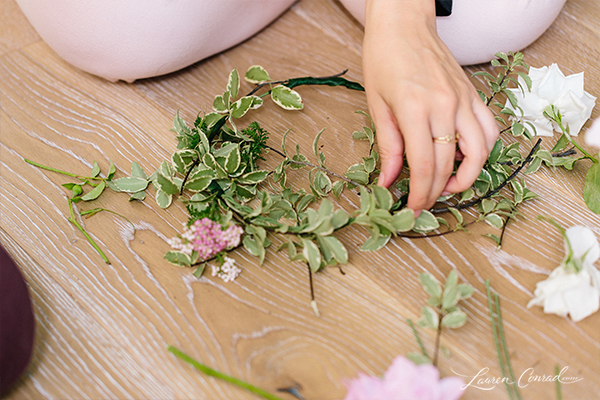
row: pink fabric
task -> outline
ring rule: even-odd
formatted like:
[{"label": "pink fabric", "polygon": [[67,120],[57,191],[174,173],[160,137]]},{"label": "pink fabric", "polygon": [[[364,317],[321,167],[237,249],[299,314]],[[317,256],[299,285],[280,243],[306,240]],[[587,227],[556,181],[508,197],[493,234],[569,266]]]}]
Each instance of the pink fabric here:
[{"label": "pink fabric", "polygon": [[[489,62],[497,52],[519,51],[530,45],[546,31],[554,21],[567,0],[453,0],[452,16],[446,17],[437,17],[437,24],[438,33],[443,41],[447,45],[461,65],[468,65]],[[340,0],[352,15],[363,25],[365,20],[365,0]]]}]

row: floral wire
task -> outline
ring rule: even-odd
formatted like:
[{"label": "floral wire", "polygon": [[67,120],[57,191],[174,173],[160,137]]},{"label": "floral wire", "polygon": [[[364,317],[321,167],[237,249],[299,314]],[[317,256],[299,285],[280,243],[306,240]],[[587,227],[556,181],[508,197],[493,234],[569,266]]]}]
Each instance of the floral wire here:
[{"label": "floral wire", "polygon": [[498,332],[496,328],[496,317],[497,313],[495,312],[492,297],[490,286],[489,279],[485,281],[487,295],[488,305],[490,317],[491,325],[497,357],[503,378],[506,388],[507,393],[510,399],[514,399],[512,388],[508,382],[508,376],[507,376],[503,358],[502,353],[500,349],[501,343],[498,336]]},{"label": "floral wire", "polygon": [[246,389],[251,392],[268,400],[284,400],[279,397],[251,384],[244,381],[211,368],[190,357],[173,346],[169,345],[166,349],[180,359],[190,364],[198,370],[205,374],[225,381],[233,384],[239,387]]},{"label": "floral wire", "polygon": [[494,297],[497,317],[498,327],[499,332],[504,354],[505,360],[510,378],[512,379],[512,387],[517,399],[521,400],[521,397],[516,379],[513,370],[508,349],[504,332],[503,323],[501,312],[499,297],[497,293],[493,293]]},{"label": "floral wire", "polygon": [[411,328],[411,329],[420,348],[422,354],[429,359],[430,359],[429,355],[428,355],[425,347],[418,333],[414,324],[411,319],[406,319],[407,322]]}]

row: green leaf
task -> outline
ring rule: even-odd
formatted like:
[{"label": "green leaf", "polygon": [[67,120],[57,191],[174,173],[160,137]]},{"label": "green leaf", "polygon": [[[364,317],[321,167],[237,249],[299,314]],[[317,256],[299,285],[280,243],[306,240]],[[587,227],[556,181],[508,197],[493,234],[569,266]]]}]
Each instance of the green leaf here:
[{"label": "green leaf", "polygon": [[333,183],[332,187],[332,191],[336,198],[339,198],[344,188],[345,182],[340,180]]},{"label": "green leaf", "polygon": [[376,185],[370,186],[375,196],[378,208],[386,210],[390,210],[393,203],[393,199],[391,194],[388,189]]},{"label": "green leaf", "polygon": [[462,193],[461,198],[459,202],[460,203],[471,200],[475,195],[475,193],[473,189],[471,188],[469,188]]},{"label": "green leaf", "polygon": [[315,137],[313,141],[312,148],[313,146],[313,152],[318,161],[320,166],[324,168],[323,162],[322,164],[320,154],[322,154],[318,149],[318,142],[321,136],[325,129],[324,127]]},{"label": "green leaf", "polygon": [[[196,152],[188,149],[184,149],[176,151],[172,155],[172,163],[176,171],[181,174],[185,175],[196,159]],[[132,176],[133,174],[133,168],[134,168],[132,163]],[[145,175],[142,169],[141,173]]]},{"label": "green leaf", "polygon": [[270,76],[267,72],[262,66],[258,65],[254,65],[249,67],[245,74],[244,78],[248,83],[259,84],[271,80]]},{"label": "green leaf", "polygon": [[149,180],[147,175],[141,166],[138,162],[134,161],[131,166],[131,176],[134,177],[140,178],[145,180]]},{"label": "green leaf", "polygon": [[462,225],[464,223],[464,219],[461,213],[458,209],[451,207],[450,206],[449,210],[453,215],[456,218],[458,225]]},{"label": "green leaf", "polygon": [[569,137],[565,134],[563,133],[557,142],[554,146],[551,151],[554,152],[558,152],[563,150],[568,146],[570,142]]},{"label": "green leaf", "polygon": [[498,214],[493,213],[486,215],[484,218],[487,223],[494,227],[501,230],[504,224],[504,221]]},{"label": "green leaf", "polygon": [[256,96],[247,96],[241,98],[231,105],[231,117],[236,119],[240,118],[246,114],[248,110],[253,109],[259,108],[263,104],[263,100]]},{"label": "green leaf", "polygon": [[525,81],[528,91],[531,91],[532,85],[532,81],[528,74],[520,72],[517,72],[518,76],[522,78]]},{"label": "green leaf", "polygon": [[100,196],[104,190],[106,186],[105,182],[101,181],[95,188],[80,198],[84,201],[89,201],[94,200]]},{"label": "green leaf", "polygon": [[406,354],[406,357],[410,360],[417,365],[430,364],[431,364],[431,360],[425,355],[421,353],[415,352],[411,352]]},{"label": "green leaf", "polygon": [[473,295],[474,291],[474,290],[473,286],[463,283],[461,283],[457,285],[457,287],[461,295],[461,300],[464,300],[469,298]]},{"label": "green leaf", "polygon": [[320,238],[327,246],[336,261],[341,264],[346,264],[348,261],[348,253],[345,247],[336,237],[332,236],[325,236]]},{"label": "green leaf", "polygon": [[242,184],[246,184],[248,185],[260,183],[266,179],[270,172],[265,170],[257,170],[243,175],[237,179],[237,182]]},{"label": "green leaf", "polygon": [[75,197],[76,197],[82,194],[83,193],[83,189],[81,185],[75,185],[71,187],[72,192],[72,196]]},{"label": "green leaf", "polygon": [[111,159],[109,169],[107,177],[108,180],[112,180],[117,170],[116,167],[112,161]]},{"label": "green leaf", "polygon": [[200,177],[186,181],[185,188],[186,189],[192,191],[199,192],[204,190],[207,189],[213,180],[213,176],[203,176],[205,177]]},{"label": "green leaf", "polygon": [[156,176],[156,181],[160,190],[170,195],[178,194],[180,190],[174,182],[168,178],[163,175],[162,173],[158,172]]},{"label": "green leaf", "polygon": [[112,181],[110,187],[114,190],[120,192],[134,193],[140,191],[145,190],[149,183],[147,180],[137,177],[124,177]]},{"label": "green leaf", "polygon": [[164,209],[168,208],[171,205],[172,201],[172,195],[168,194],[161,190],[157,190],[156,193],[156,201],[159,206],[160,207]]},{"label": "green leaf", "polygon": [[96,161],[93,162],[93,167],[90,174],[91,177],[97,177],[100,173],[100,167]]},{"label": "green leaf", "polygon": [[376,251],[382,248],[387,244],[390,239],[391,235],[380,235],[376,236],[372,234],[363,244],[360,248],[361,251]]},{"label": "green leaf", "polygon": [[439,228],[439,223],[435,216],[429,211],[423,210],[420,215],[416,218],[415,223],[413,230],[420,233],[427,233]]},{"label": "green leaf", "polygon": [[310,240],[302,238],[301,240],[303,248],[303,254],[308,262],[309,266],[313,272],[317,272],[321,266],[321,254],[318,247],[315,243]]},{"label": "green leaf", "polygon": [[428,306],[423,306],[421,316],[417,323],[421,327],[426,328],[437,329],[439,324],[439,316],[437,312],[432,308]]},{"label": "green leaf", "polygon": [[129,198],[129,201],[133,201],[136,200],[141,201],[145,200],[146,196],[146,192],[144,191],[140,191],[138,192],[132,193]]},{"label": "green leaf", "polygon": [[234,100],[237,98],[240,85],[239,75],[237,70],[235,67],[231,72],[228,79],[227,90],[230,94],[231,96]]},{"label": "green leaf", "polygon": [[333,214],[331,218],[331,223],[334,229],[335,230],[336,230],[347,224],[349,220],[349,215],[344,210],[340,209],[337,209]]},{"label": "green leaf", "polygon": [[450,287],[447,290],[445,287],[442,297],[442,309],[447,310],[455,306],[461,298],[461,293],[455,284],[454,286]]},{"label": "green leaf", "polygon": [[[228,106],[227,106],[223,95],[218,95],[214,97],[213,106],[213,110],[217,112],[218,113],[227,113],[229,110]],[[229,95],[229,93],[225,91],[225,95]]]},{"label": "green leaf", "polygon": [[297,92],[283,85],[275,86],[271,91],[271,97],[274,102],[281,107],[287,110],[299,110],[303,108],[303,105],[301,97]]},{"label": "green leaf", "polygon": [[442,327],[451,328],[455,329],[461,327],[466,323],[467,319],[467,315],[461,310],[457,310],[448,314],[443,317],[441,323],[442,323]]},{"label": "green leaf", "polygon": [[199,279],[203,274],[205,269],[208,264],[207,262],[203,263],[195,269],[192,273],[195,277]]},{"label": "green leaf", "polygon": [[225,170],[230,174],[234,173],[238,168],[240,166],[241,158],[239,147],[239,146],[236,145],[234,149],[228,154],[225,160]]},{"label": "green leaf", "polygon": [[395,213],[394,212],[392,223],[394,227],[397,232],[407,232],[413,229],[415,225],[415,219],[413,209],[405,208],[400,211]]},{"label": "green leaf", "polygon": [[442,290],[441,286],[430,273],[420,273],[419,276],[419,280],[422,286],[427,293],[431,296],[437,298],[441,298]]},{"label": "green leaf", "polygon": [[190,256],[182,252],[178,251],[169,251],[164,256],[165,260],[172,264],[182,267],[188,267],[192,264]]},{"label": "green leaf", "polygon": [[600,215],[600,163],[594,163],[589,169],[586,175],[583,193],[584,200],[588,208],[593,212]]}]

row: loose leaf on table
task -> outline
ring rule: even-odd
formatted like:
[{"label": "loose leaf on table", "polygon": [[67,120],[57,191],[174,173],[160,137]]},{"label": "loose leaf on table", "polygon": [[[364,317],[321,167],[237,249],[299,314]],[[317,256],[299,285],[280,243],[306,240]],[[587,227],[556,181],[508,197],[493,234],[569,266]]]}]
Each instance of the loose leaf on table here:
[{"label": "loose leaf on table", "polygon": [[301,97],[297,92],[283,85],[275,86],[271,91],[271,97],[273,101],[281,107],[287,110],[301,110],[304,106]]},{"label": "loose leaf on table", "polygon": [[267,72],[262,66],[258,65],[254,65],[249,67],[245,74],[244,78],[247,82],[251,83],[258,84],[271,80],[270,76]]}]

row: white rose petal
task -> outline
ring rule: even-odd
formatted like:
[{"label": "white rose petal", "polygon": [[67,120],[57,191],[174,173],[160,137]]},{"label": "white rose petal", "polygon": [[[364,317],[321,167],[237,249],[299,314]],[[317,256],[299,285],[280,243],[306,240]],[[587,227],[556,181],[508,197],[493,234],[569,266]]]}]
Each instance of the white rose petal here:
[{"label": "white rose petal", "polygon": [[585,138],[586,144],[597,148],[600,149],[600,119],[596,119],[591,127],[587,130]]},{"label": "white rose petal", "polygon": [[577,136],[584,124],[590,117],[595,104],[595,97],[584,91],[584,73],[575,74],[565,77],[556,63],[549,67],[530,68],[529,76],[532,81],[531,93],[527,91],[524,79],[519,76],[519,81],[524,89],[524,94],[521,88],[509,89],[515,96],[522,111],[516,109],[507,101],[506,107],[512,110],[526,122],[530,122],[535,126],[538,136],[552,136],[554,129],[559,130],[559,126],[554,126],[543,114],[547,107],[553,105],[559,110],[562,116],[563,127],[568,125],[572,136]]},{"label": "white rose petal", "polygon": [[[600,271],[593,265],[600,257],[600,245],[594,233],[588,228],[581,226],[576,226],[565,230],[565,250],[567,254],[560,266],[555,268],[547,279],[537,283],[533,299],[528,303],[528,307],[537,305],[544,307],[544,312],[565,316],[569,315],[573,321],[577,322],[596,312],[600,307]],[[579,269],[575,270],[573,265],[578,265]]]}]

